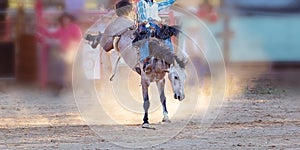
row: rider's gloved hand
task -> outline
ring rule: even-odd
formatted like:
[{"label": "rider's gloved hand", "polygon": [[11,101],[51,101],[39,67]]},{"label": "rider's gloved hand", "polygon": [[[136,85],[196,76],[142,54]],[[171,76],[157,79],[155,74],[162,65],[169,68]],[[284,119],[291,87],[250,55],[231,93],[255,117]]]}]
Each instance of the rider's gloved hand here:
[{"label": "rider's gloved hand", "polygon": [[147,28],[149,28],[151,26],[148,22],[145,26]]}]

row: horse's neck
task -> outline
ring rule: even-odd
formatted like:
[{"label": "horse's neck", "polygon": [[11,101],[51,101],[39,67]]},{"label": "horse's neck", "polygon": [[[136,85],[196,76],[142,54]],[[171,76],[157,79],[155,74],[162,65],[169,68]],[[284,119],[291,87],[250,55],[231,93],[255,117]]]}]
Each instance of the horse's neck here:
[{"label": "horse's neck", "polygon": [[169,65],[164,61],[163,60],[152,57],[150,63],[153,67],[153,69],[157,72],[165,72],[165,70],[169,68]]}]

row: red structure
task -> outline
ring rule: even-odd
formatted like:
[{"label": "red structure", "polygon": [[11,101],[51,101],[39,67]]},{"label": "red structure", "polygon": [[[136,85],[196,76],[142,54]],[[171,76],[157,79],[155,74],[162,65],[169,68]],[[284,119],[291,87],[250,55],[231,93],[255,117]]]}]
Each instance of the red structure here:
[{"label": "red structure", "polygon": [[[48,72],[47,69],[48,64],[47,57],[47,48],[45,43],[45,39],[37,35],[37,41],[39,42],[41,49],[41,57],[40,62],[41,60],[40,71],[40,84],[41,88],[46,88],[47,80],[47,76]],[[36,24],[38,27],[43,26],[45,26],[45,20],[43,16],[43,5],[41,0],[37,0],[35,5],[36,19]]]}]

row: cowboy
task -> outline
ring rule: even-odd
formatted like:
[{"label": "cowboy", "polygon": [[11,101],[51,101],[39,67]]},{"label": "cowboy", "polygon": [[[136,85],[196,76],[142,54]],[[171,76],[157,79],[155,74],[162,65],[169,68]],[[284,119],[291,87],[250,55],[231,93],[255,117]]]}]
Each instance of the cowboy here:
[{"label": "cowboy", "polygon": [[[165,0],[160,2],[156,2],[153,0],[139,0],[137,4],[137,19],[139,26],[139,31],[141,32],[145,32],[145,31],[153,35],[154,32],[159,33],[161,29],[159,25],[160,23],[161,25],[161,19],[159,16],[159,11],[160,11],[169,7],[176,1],[174,0]],[[146,59],[149,55],[149,43],[147,40],[140,48],[140,62],[145,62],[143,63],[147,64],[147,59]],[[170,38],[168,38],[164,40],[166,46],[173,52],[173,48],[172,43]],[[152,30],[154,29],[155,31]]]}]

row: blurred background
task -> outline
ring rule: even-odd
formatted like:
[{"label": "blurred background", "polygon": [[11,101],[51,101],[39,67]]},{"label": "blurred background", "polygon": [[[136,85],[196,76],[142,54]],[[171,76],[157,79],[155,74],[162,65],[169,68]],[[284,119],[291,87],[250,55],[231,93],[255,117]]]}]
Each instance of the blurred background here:
[{"label": "blurred background", "polygon": [[[191,72],[187,78],[187,82],[192,88],[186,88],[187,96],[192,97],[188,101],[179,102],[173,100],[171,88],[167,88],[166,93],[170,113],[179,114],[190,121],[182,132],[176,129],[181,128],[182,117],[169,124],[160,124],[161,115],[151,115],[151,122],[155,123],[159,130],[147,132],[142,131],[137,123],[141,123],[143,116],[127,106],[138,105],[136,110],[142,110],[141,89],[136,79],[138,75],[120,67],[114,83],[109,81],[112,65],[118,55],[108,54],[98,49],[92,49],[84,39],[86,33],[96,33],[103,30],[114,14],[114,5],[119,0],[0,0],[0,149],[49,149],[93,149],[112,149],[111,142],[125,138],[126,144],[132,144],[136,142],[158,140],[162,142],[166,136],[165,132],[180,133],[160,149],[215,149],[219,147],[223,149],[245,148],[249,147],[253,149],[299,149],[300,129],[299,89],[300,61],[300,0],[176,0],[175,7],[160,13],[165,23],[172,25],[184,25],[185,30],[191,33],[201,46],[195,48],[193,44],[186,43],[187,47],[196,49],[203,48],[203,53],[212,58],[217,55],[210,47],[217,49],[214,41],[208,38],[206,28],[199,22],[185,22],[184,18],[178,13],[179,7],[193,14],[207,26],[218,42],[222,51],[226,65],[226,92],[224,96],[224,74],[218,74],[220,79],[214,80],[205,61],[199,60],[204,56],[196,56],[189,53],[193,65],[197,67],[197,74],[191,69],[186,69]],[[83,76],[85,80],[75,80],[73,90],[71,82],[72,59],[81,40],[82,52],[81,64],[84,69]],[[108,122],[102,117],[96,117],[110,115],[109,120],[114,119],[119,123],[135,124],[131,126],[111,126],[107,127],[99,126],[102,130],[96,130],[92,131],[86,120]],[[151,94],[151,106],[160,113],[160,105],[158,100],[159,94]],[[207,133],[202,127],[206,127],[207,121],[214,122]],[[190,117],[184,117],[191,111],[195,113]],[[83,112],[78,113],[81,108],[86,111],[88,118]],[[100,138],[96,136],[95,131],[104,136]],[[179,111],[175,111],[179,105],[183,107]],[[182,41],[180,37],[174,43]],[[96,113],[103,109],[103,113]],[[138,0],[132,0],[133,4]],[[160,147],[150,147],[155,149]]]},{"label": "blurred background", "polygon": [[[275,70],[277,74],[286,70],[296,71],[300,63],[300,1],[296,0],[274,0],[271,2],[267,0],[198,0],[188,1],[178,0],[175,5],[182,7],[199,17],[211,30],[222,48],[227,67],[233,67],[238,66],[240,72],[246,71],[245,66],[252,68],[259,68],[263,66],[264,71],[260,73],[269,73]],[[82,34],[97,20],[103,16],[108,14],[113,10],[116,0],[0,0],[0,80],[8,79],[20,82],[33,83],[37,83],[44,88],[51,82],[51,61],[55,61],[51,53],[51,45],[54,42],[38,34],[38,26],[44,26],[50,30],[58,28],[58,17],[64,12],[68,12],[76,17],[76,24],[80,27]],[[176,23],[177,16],[170,12],[160,14],[166,18],[169,18],[168,22]]]}]

